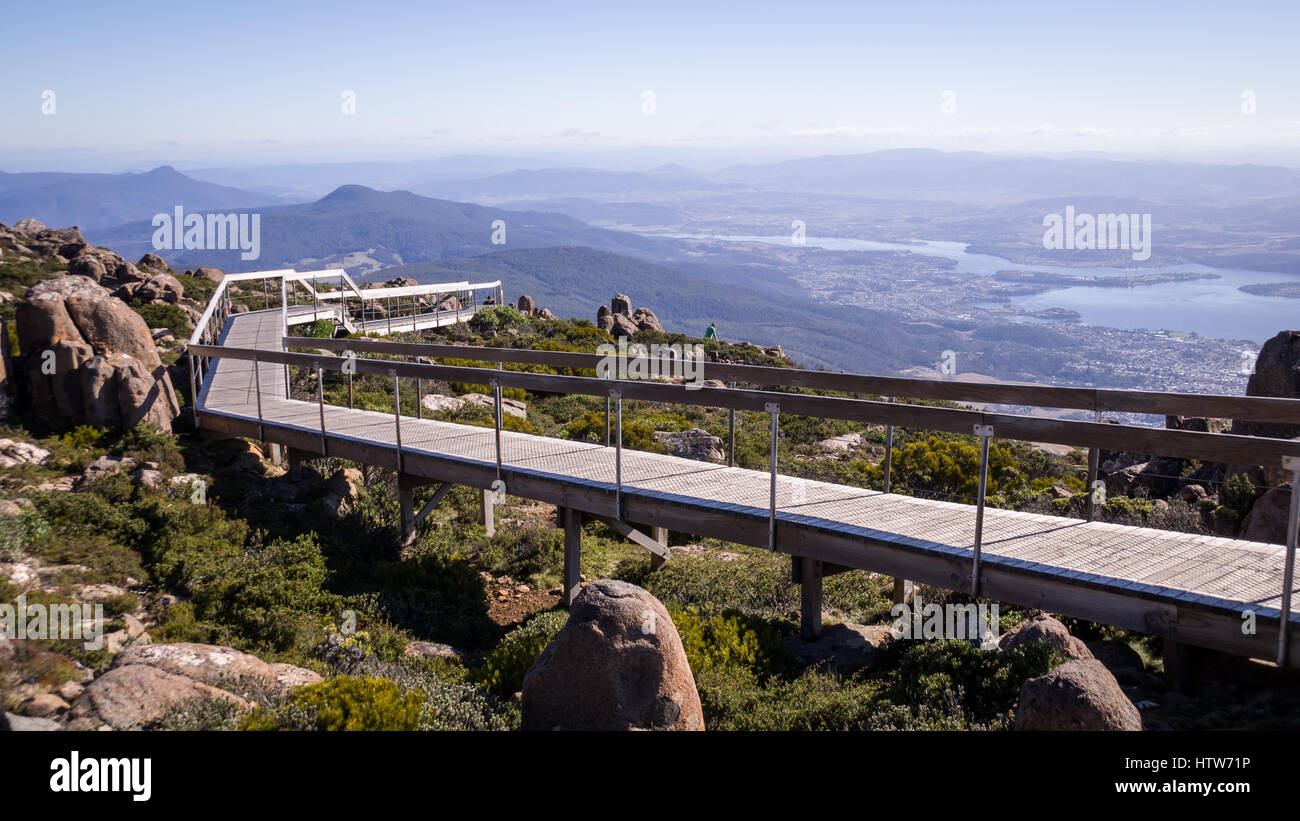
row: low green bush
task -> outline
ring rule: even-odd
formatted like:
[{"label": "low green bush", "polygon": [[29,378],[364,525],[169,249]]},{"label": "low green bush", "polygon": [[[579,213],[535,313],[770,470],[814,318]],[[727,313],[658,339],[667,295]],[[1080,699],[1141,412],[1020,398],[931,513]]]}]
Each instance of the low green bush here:
[{"label": "low green bush", "polygon": [[506,635],[498,645],[489,653],[482,666],[473,671],[472,678],[500,698],[508,698],[521,688],[525,675],[548,645],[563,628],[568,618],[567,612],[560,610],[551,610],[534,616],[522,625]]},{"label": "low green bush", "polygon": [[696,606],[669,606],[668,610],[681,640],[692,671],[696,674],[717,668],[726,669],[743,668],[751,671],[761,680],[773,675],[787,674],[793,670],[793,661],[781,646],[782,633],[766,620],[734,611],[713,614],[709,609]]},{"label": "low green bush", "polygon": [[278,730],[283,729],[333,731],[406,731],[420,729],[425,696],[416,689],[403,694],[397,684],[385,679],[340,677],[299,688],[292,693],[283,707],[273,711],[258,707],[240,722],[240,730]]}]

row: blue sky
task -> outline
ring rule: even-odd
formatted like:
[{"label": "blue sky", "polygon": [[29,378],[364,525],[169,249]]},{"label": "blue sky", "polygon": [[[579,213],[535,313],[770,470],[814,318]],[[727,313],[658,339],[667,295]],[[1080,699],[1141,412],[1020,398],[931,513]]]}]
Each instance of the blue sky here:
[{"label": "blue sky", "polygon": [[[645,146],[743,156],[840,153],[904,146],[1027,152],[1094,151],[1241,156],[1263,149],[1285,152],[1300,146],[1300,3],[1000,3],[996,2],[782,3],[293,3],[58,3],[16,5],[6,10],[6,47],[0,55],[0,169],[70,167],[110,171],[153,159],[187,165],[411,157],[453,153],[610,153]],[[342,113],[343,91],[355,92],[356,114]],[[55,114],[42,114],[42,92],[54,91]],[[1255,114],[1241,112],[1245,91],[1254,92]],[[654,113],[643,112],[646,91],[654,92]]]}]

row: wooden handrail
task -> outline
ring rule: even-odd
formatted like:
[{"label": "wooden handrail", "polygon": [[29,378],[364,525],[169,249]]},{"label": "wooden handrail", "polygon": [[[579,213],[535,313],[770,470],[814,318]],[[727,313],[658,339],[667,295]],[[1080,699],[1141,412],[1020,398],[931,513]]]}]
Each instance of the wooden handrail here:
[{"label": "wooden handrail", "polygon": [[[946,381],[710,362],[703,362],[703,378],[768,385],[926,399],[1131,413],[1218,417],[1243,420],[1277,422],[1300,425],[1300,399],[1030,385]],[[373,339],[320,339],[287,337],[283,340],[285,347],[314,347],[319,349],[550,366],[561,368],[595,369],[604,357],[596,354],[421,343],[402,343]]]},{"label": "wooden handrail", "polygon": [[[998,438],[1103,448],[1233,463],[1279,465],[1283,456],[1300,457],[1300,441],[1052,419],[858,399],[727,388],[689,388],[685,385],[637,380],[619,380],[392,361],[204,345],[195,345],[192,352],[203,356],[249,360],[338,371],[350,363],[357,373],[418,379],[478,383],[494,380],[502,386],[537,392],[607,396],[616,389],[625,399],[760,412],[777,402],[783,414],[806,415],[920,429],[972,434],[975,425],[992,425]],[[286,337],[308,347],[327,340]],[[334,340],[353,344],[362,340]]]}]

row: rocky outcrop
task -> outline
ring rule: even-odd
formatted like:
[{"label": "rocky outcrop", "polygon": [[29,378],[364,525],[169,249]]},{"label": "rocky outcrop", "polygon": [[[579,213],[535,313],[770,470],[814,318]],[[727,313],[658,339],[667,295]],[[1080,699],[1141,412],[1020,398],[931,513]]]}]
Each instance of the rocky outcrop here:
[{"label": "rocky outcrop", "polygon": [[664,332],[665,330],[654,312],[648,308],[642,307],[632,311],[631,298],[624,294],[616,294],[611,300],[609,306],[599,306],[595,320],[598,328],[616,337],[624,336],[630,337],[640,330],[647,331]]},{"label": "rocky outcrop", "polygon": [[722,439],[698,428],[692,428],[685,431],[675,432],[655,431],[653,435],[655,442],[665,446],[672,455],[702,461],[722,461],[726,455]]},{"label": "rocky outcrop", "polygon": [[[2,344],[0,348],[0,421],[7,420],[13,411],[17,393],[17,389],[14,377],[14,369],[10,357],[9,344]],[[7,340],[9,327],[7,321],[0,320],[0,339]],[[12,295],[7,292],[0,292],[0,301],[7,303],[13,301]]]},{"label": "rocky outcrop", "polygon": [[1085,643],[1071,634],[1062,622],[1046,614],[1039,614],[1003,635],[998,644],[999,650],[1008,650],[1035,643],[1044,643],[1049,645],[1065,658],[1072,660],[1084,660],[1094,658]]},{"label": "rocky outcrop", "polygon": [[148,271],[155,274],[170,274],[171,271],[167,263],[160,257],[152,253],[147,253],[136,263],[136,267],[144,271]]},{"label": "rocky outcrop", "polygon": [[325,490],[321,503],[326,512],[336,516],[351,509],[359,497],[359,489],[363,484],[363,476],[360,470],[353,468],[345,468],[334,473],[326,483]]},{"label": "rocky outcrop", "polygon": [[1016,710],[1016,730],[1140,731],[1142,727],[1141,715],[1103,664],[1095,659],[1088,658],[1066,662],[1042,676],[1024,681]]},{"label": "rocky outcrop", "polygon": [[0,438],[0,467],[9,467],[19,464],[41,464],[50,456],[50,451],[29,443],[17,441],[7,438]]},{"label": "rocky outcrop", "polygon": [[526,294],[520,296],[517,305],[518,311],[525,316],[529,316],[533,314],[536,309],[536,305],[532,297]]},{"label": "rocky outcrop", "polygon": [[[421,399],[421,403],[424,408],[433,412],[449,412],[459,410],[467,406],[479,406],[495,413],[495,401],[493,397],[483,394],[472,393],[459,396],[452,396],[437,394],[424,395]],[[523,419],[527,418],[527,405],[524,401],[503,397],[502,402],[502,411],[505,415]]]},{"label": "rocky outcrop", "polygon": [[584,586],[571,608],[569,621],[525,676],[521,694],[523,728],[530,730],[704,730],[703,714],[696,687],[680,638],[664,606],[644,589],[622,581],[600,580]]},{"label": "rocky outcrop", "polygon": [[42,282],[30,289],[17,308],[17,326],[23,382],[32,403],[59,423],[130,427],[145,421],[169,432],[179,409],[171,381],[159,357],[152,335],[143,319],[103,287],[83,276],[66,276]]},{"label": "rocky outcrop", "polygon": [[635,323],[638,329],[655,331],[663,333],[664,329],[654,312],[647,308],[642,307],[637,309],[631,316],[631,320]]},{"label": "rocky outcrop", "polygon": [[863,437],[861,433],[848,433],[822,440],[818,442],[818,446],[822,451],[830,453],[846,453],[853,449],[862,445]]},{"label": "rocky outcrop", "polygon": [[1240,537],[1246,540],[1278,544],[1286,544],[1291,496],[1291,482],[1270,489],[1256,500],[1243,521]]},{"label": "rocky outcrop", "polygon": [[70,728],[87,729],[102,723],[116,730],[144,730],[156,728],[173,708],[191,700],[218,699],[229,701],[242,711],[250,706],[245,700],[229,692],[152,665],[134,664],[111,669],[88,685],[69,713]]},{"label": "rocky outcrop", "polygon": [[[1300,330],[1286,330],[1277,334],[1263,345],[1255,362],[1254,371],[1247,382],[1246,396],[1300,398]],[[1300,436],[1300,424],[1261,422],[1245,420],[1234,420],[1231,432],[1243,435],[1264,436],[1288,439]]]},{"label": "rocky outcrop", "polygon": [[224,273],[219,269],[212,267],[199,267],[193,273],[194,276],[201,276],[214,283],[219,283],[224,277]]},{"label": "rocky outcrop", "polygon": [[121,286],[116,294],[121,299],[141,302],[178,304],[184,293],[183,285],[173,276],[164,272],[155,275],[141,282],[125,284]]},{"label": "rocky outcrop", "polygon": [[639,329],[636,323],[628,317],[620,313],[611,313],[609,316],[611,327],[610,334],[616,337],[632,337]]},{"label": "rocky outcrop", "polygon": [[403,651],[404,655],[419,658],[439,658],[451,660],[458,660],[462,659],[462,653],[450,645],[443,643],[424,641],[412,641],[405,646]]},{"label": "rocky outcrop", "polygon": [[237,690],[251,680],[284,692],[297,687],[319,682],[323,677],[309,669],[282,663],[270,664],[252,655],[223,646],[187,643],[135,645],[114,658],[113,670],[148,667],[223,691]]},{"label": "rocky outcrop", "polygon": [[1168,415],[1165,424],[1166,429],[1216,433],[1225,433],[1230,431],[1232,426],[1232,419]]}]

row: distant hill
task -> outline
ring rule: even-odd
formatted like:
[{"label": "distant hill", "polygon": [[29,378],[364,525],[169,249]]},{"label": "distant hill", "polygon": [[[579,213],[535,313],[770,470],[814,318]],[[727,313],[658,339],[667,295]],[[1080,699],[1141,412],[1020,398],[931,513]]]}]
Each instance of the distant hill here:
[{"label": "distant hill", "polygon": [[494,199],[504,197],[565,197],[574,195],[656,193],[689,190],[711,190],[725,188],[722,184],[705,180],[680,167],[662,166],[650,173],[618,172],[586,168],[555,168],[536,170],[516,170],[483,178],[460,180],[440,180],[417,187],[416,191],[433,196],[465,200]]},{"label": "distant hill", "polygon": [[280,201],[276,197],[197,180],[180,173],[170,166],[161,166],[145,173],[103,174],[40,172],[11,174],[0,172],[0,222],[11,225],[24,218],[32,217],[48,225],[80,227],[83,231],[101,229],[137,220],[149,221],[156,213],[171,213],[178,204],[188,212],[205,210],[222,211],[253,209]]},{"label": "distant hill", "polygon": [[[540,212],[511,211],[420,196],[407,191],[382,192],[358,185],[345,185],[313,203],[261,209],[261,252],[258,260],[242,261],[237,251],[158,251],[174,267],[216,266],[231,272],[313,264],[326,265],[342,263],[351,270],[347,257],[357,252],[380,266],[480,255],[503,248],[493,244],[494,221],[505,221],[505,248],[528,248],[563,245],[584,245],[607,251],[640,256],[663,255],[670,244],[663,240],[596,228],[564,215]],[[149,243],[153,231],[147,223],[134,223],[95,233],[92,241],[112,247],[129,256],[153,250]]]},{"label": "distant hill", "polygon": [[189,169],[184,172],[193,178],[249,190],[267,190],[293,192],[297,201],[313,201],[343,185],[360,183],[379,190],[416,190],[421,193],[419,186],[430,181],[462,178],[477,178],[520,169],[545,167],[545,163],[538,159],[520,156],[466,155],[454,155],[420,160],[319,163],[308,163],[230,168],[207,168]]},{"label": "distant hill", "polygon": [[423,282],[502,279],[507,299],[513,302],[524,292],[561,318],[579,317],[594,321],[596,309],[618,292],[629,294],[634,306],[652,308],[668,331],[701,337],[710,321],[717,321],[720,335],[726,339],[781,346],[800,364],[866,372],[892,372],[917,364],[917,351],[941,351],[954,345],[958,335],[947,329],[913,325],[876,311],[820,303],[772,290],[752,282],[721,281],[707,276],[713,269],[700,267],[701,275],[684,274],[656,264],[589,248],[555,247],[538,249],[513,249],[471,258],[407,265],[380,271],[369,278],[382,280],[402,275]]}]

